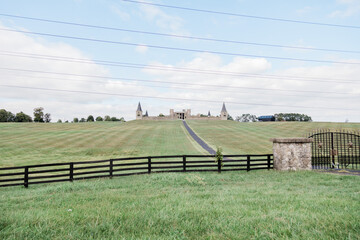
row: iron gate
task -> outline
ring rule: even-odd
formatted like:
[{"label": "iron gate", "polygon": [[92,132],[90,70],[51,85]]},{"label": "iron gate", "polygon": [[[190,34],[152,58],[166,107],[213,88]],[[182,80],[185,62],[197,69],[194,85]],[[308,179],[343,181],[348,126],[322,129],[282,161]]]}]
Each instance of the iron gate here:
[{"label": "iron gate", "polygon": [[339,130],[335,131],[325,130],[317,130],[309,135],[309,138],[313,138],[312,149],[312,165],[314,169],[345,168],[358,169],[360,166],[360,131],[351,131]]}]

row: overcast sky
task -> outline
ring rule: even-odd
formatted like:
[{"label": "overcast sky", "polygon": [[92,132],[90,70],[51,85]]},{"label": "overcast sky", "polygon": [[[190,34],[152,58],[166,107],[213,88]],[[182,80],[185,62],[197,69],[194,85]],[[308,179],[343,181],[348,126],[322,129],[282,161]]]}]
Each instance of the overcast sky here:
[{"label": "overcast sky", "polygon": [[[42,107],[51,114],[53,121],[85,117],[89,115],[100,116],[108,115],[133,120],[139,100],[144,111],[148,109],[149,115],[168,114],[170,108],[177,110],[191,108],[193,114],[211,111],[212,115],[218,115],[224,101],[230,115],[235,117],[247,112],[258,116],[286,112],[296,112],[310,115],[314,121],[360,122],[360,0],[277,1],[241,0],[218,1],[214,0],[181,1],[169,0],[146,1],[151,3],[238,14],[252,17],[210,13],[123,1],[101,0],[85,1],[81,0],[43,1],[12,0],[1,1],[0,18],[0,107],[15,113],[21,111],[31,115],[35,107]],[[310,24],[263,19],[263,17],[342,26]],[[78,26],[73,23],[96,26],[92,27]],[[67,22],[72,24],[55,23],[51,21]],[[41,21],[28,18],[37,18]]]}]

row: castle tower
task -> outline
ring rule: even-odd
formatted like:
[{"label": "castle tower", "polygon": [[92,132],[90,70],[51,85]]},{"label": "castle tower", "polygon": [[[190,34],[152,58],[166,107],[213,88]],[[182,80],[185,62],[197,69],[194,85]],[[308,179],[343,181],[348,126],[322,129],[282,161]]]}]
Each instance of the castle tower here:
[{"label": "castle tower", "polygon": [[186,118],[192,117],[191,116],[191,109],[187,109],[186,112],[186,116],[185,114]]},{"label": "castle tower", "polygon": [[208,113],[208,117],[211,117],[211,114],[209,109]]},{"label": "castle tower", "polygon": [[170,117],[171,119],[175,118],[174,109],[170,109]]},{"label": "castle tower", "polygon": [[221,120],[227,120],[228,116],[228,113],[225,106],[225,104],[224,102],[222,107],[220,116]]},{"label": "castle tower", "polygon": [[141,120],[143,116],[142,114],[142,110],[140,102],[139,101],[138,106],[136,112],[136,120]]}]

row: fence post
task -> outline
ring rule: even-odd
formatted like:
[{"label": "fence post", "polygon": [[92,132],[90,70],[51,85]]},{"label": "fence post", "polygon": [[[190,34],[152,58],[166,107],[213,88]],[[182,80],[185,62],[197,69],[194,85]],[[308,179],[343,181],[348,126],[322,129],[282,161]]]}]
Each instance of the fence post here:
[{"label": "fence post", "polygon": [[71,183],[73,180],[73,165],[74,165],[71,161],[70,166],[70,179],[69,179]]},{"label": "fence post", "polygon": [[217,161],[218,167],[218,173],[221,173],[221,166],[222,162],[218,159]]},{"label": "fence post", "polygon": [[183,159],[183,171],[186,172],[186,157],[184,154]]},{"label": "fence post", "polygon": [[152,173],[151,172],[151,157],[148,157],[148,174]]},{"label": "fence post", "polygon": [[113,161],[114,160],[110,159],[109,170],[110,179],[112,179],[113,175]]},{"label": "fence post", "polygon": [[247,159],[247,171],[250,171],[250,157],[248,154]]},{"label": "fence post", "polygon": [[27,188],[28,188],[28,173],[29,167],[25,167],[24,172],[24,187]]},{"label": "fence post", "polygon": [[271,161],[271,157],[269,154],[267,157],[268,170],[272,169],[270,167]]}]

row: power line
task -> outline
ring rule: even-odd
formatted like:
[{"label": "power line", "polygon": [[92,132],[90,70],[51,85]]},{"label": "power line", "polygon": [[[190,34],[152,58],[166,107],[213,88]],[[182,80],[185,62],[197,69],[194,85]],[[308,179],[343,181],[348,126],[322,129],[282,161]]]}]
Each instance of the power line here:
[{"label": "power line", "polygon": [[8,29],[4,28],[0,28],[0,30],[30,34],[44,36],[62,38],[67,39],[80,40],[85,41],[98,42],[110,44],[116,44],[130,46],[137,46],[144,45],[150,48],[177,51],[204,53],[204,52],[209,53],[222,55],[229,56],[238,56],[256,58],[266,58],[279,60],[294,61],[308,62],[319,63],[344,64],[349,65],[360,65],[360,62],[351,62],[335,61],[314,59],[292,58],[288,57],[284,57],[261,55],[246,54],[238,53],[234,53],[218,51],[185,48],[173,47],[157,45],[146,44],[125,42],[117,41],[113,41],[100,39],[88,38],[71,36],[54,34],[27,31]]},{"label": "power line", "polygon": [[[185,101],[204,102],[221,103],[224,101],[208,100],[191,99],[183,98],[170,97],[152,96],[143,95],[121,94],[116,93],[98,92],[94,92],[74,90],[58,89],[51,88],[29,87],[12,85],[0,84],[1,87],[13,88],[28,89],[35,90],[50,91],[59,92],[76,93],[87,94],[106,95],[110,96],[131,97],[142,98],[161,99],[166,100]],[[291,107],[292,109],[296,108],[313,109],[320,109],[337,110],[358,111],[358,109],[337,108],[329,107],[313,107],[293,105],[282,105],[272,104],[256,103],[252,103],[236,102],[226,101],[230,104],[245,105],[259,106],[282,107]]]},{"label": "power line", "polygon": [[288,19],[280,18],[269,17],[250,15],[235,13],[226,12],[210,10],[193,8],[176,6],[172,5],[168,5],[155,3],[147,2],[132,0],[122,0],[122,1],[140,4],[149,5],[168,8],[190,11],[208,13],[212,14],[225,15],[239,17],[250,18],[254,19],[267,20],[283,22],[302,24],[317,25],[321,26],[336,27],[345,28],[360,29],[360,26],[354,25],[349,25],[335,24],[318,22],[306,21]]},{"label": "power line", "polygon": [[282,75],[258,74],[241,73],[220,71],[208,70],[195,69],[191,68],[171,67],[164,66],[158,65],[150,65],[133,63],[112,61],[102,60],[92,60],[80,58],[72,58],[59,56],[27,53],[8,51],[0,51],[0,55],[3,55],[19,57],[24,57],[36,59],[42,59],[58,61],[63,61],[80,63],[93,64],[98,64],[107,66],[111,66],[131,68],[138,68],[143,69],[143,68],[159,70],[164,71],[168,71],[188,73],[193,73],[213,75],[220,75],[236,77],[262,78],[269,79],[276,79],[290,81],[299,81],[320,82],[348,84],[359,84],[359,81],[355,80],[353,81],[346,79],[331,79],[335,81],[324,80],[326,79],[324,78],[291,76]]},{"label": "power line", "polygon": [[45,22],[60,24],[75,26],[91,28],[108,30],[126,32],[132,33],[143,34],[158,36],[173,37],[187,39],[208,41],[226,43],[238,44],[269,47],[283,48],[304,50],[319,51],[332,52],[349,53],[353,53],[358,54],[360,51],[352,50],[333,49],[323,48],[304,47],[298,46],[293,46],[276,44],[262,43],[245,41],[241,41],[222,39],[193,36],[190,36],[174,34],[169,34],[156,32],[146,31],[113,27],[104,26],[87,24],[73,22],[54,20],[41,18],[37,18],[24,16],[15,15],[0,13],[0,16],[30,20]]},{"label": "power line", "polygon": [[[61,75],[68,76],[77,76],[97,78],[101,78],[115,80],[113,79],[122,80],[126,80],[126,81],[151,83],[151,82],[163,84],[163,83],[168,84],[191,86],[210,87],[216,87],[216,89],[209,89],[189,88],[170,86],[164,86],[144,85],[141,86],[179,89],[186,90],[207,91],[222,92],[226,92],[239,93],[239,90],[229,91],[225,90],[221,90],[218,88],[228,88],[235,89],[233,88],[249,90],[269,91],[273,92],[275,91],[298,92],[307,92],[319,94],[319,93],[324,94],[331,94],[352,95],[352,93],[325,92],[311,91],[292,90],[280,89],[258,88],[243,87],[224,85],[215,85],[195,84],[180,82],[173,82],[159,81],[147,80],[135,79],[123,78],[107,77],[87,75],[73,74],[50,72],[17,69],[3,68],[0,67],[0,69],[10,70],[17,71],[22,71],[34,73],[45,73]],[[86,82],[105,84],[109,82],[100,81],[84,80],[71,79],[57,78],[45,76],[21,76],[13,74],[18,77],[42,78],[45,79],[53,79],[65,81]],[[312,96],[301,95],[287,94],[283,94],[275,93],[277,94],[267,93],[261,93],[261,95],[291,96],[296,97],[314,97]],[[136,83],[112,82],[110,84],[125,84],[136,85]],[[316,95],[316,98],[334,98],[334,96],[322,96]]]}]

